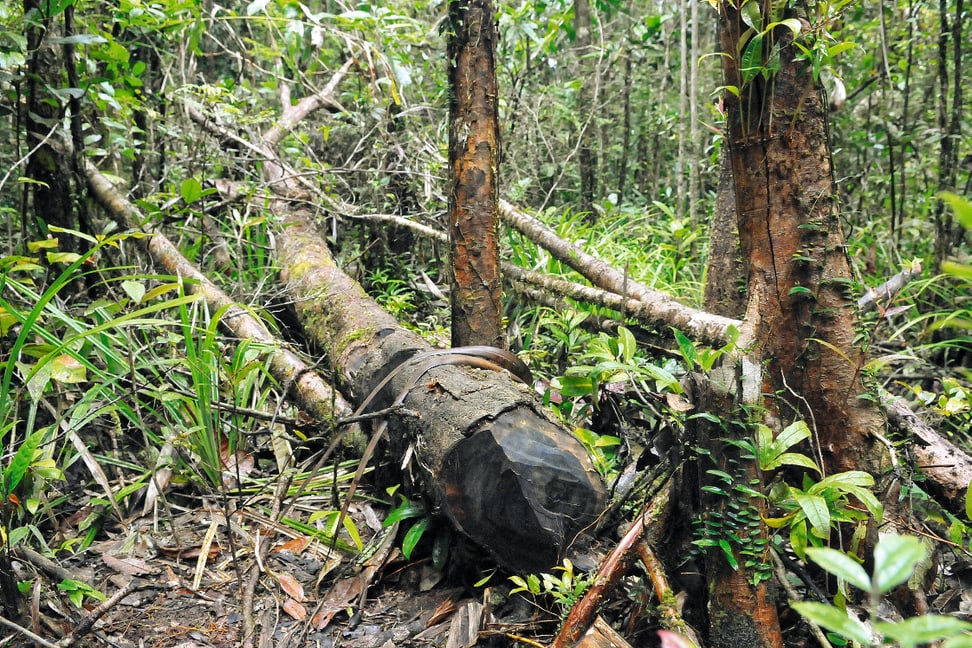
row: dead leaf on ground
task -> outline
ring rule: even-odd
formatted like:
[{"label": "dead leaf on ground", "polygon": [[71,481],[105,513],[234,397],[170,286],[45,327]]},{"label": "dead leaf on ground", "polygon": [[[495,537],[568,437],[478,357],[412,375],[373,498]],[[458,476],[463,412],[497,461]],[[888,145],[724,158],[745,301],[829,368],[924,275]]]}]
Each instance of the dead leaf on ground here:
[{"label": "dead leaf on ground", "polygon": [[425,627],[428,628],[442,622],[456,611],[457,607],[455,602],[451,596],[447,598],[437,607],[428,620]]},{"label": "dead leaf on ground", "polygon": [[303,621],[307,615],[307,610],[302,604],[292,599],[288,599],[283,603],[283,608],[286,613],[297,621]]},{"label": "dead leaf on ground", "polygon": [[146,561],[135,558],[119,558],[109,553],[102,553],[102,561],[109,567],[115,571],[122,574],[132,576],[137,576],[158,573],[158,569],[150,566]]},{"label": "dead leaf on ground", "polygon": [[288,551],[298,555],[310,544],[311,540],[308,536],[299,536],[277,545],[270,551],[273,553],[278,553]]},{"label": "dead leaf on ground", "polygon": [[298,602],[302,602],[304,599],[304,590],[302,586],[294,577],[289,574],[277,574],[276,578],[282,589],[293,599]]}]

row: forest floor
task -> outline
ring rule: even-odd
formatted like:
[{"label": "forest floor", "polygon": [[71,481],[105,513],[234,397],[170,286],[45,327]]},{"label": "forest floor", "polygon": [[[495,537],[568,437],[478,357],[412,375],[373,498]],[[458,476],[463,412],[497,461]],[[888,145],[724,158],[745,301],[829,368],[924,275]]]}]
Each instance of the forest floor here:
[{"label": "forest floor", "polygon": [[[14,572],[17,580],[33,580],[39,593],[33,611],[21,616],[22,625],[57,646],[165,647],[292,646],[383,648],[422,646],[460,647],[474,645],[512,646],[514,634],[536,637],[540,631],[555,631],[555,617],[539,613],[525,598],[505,596],[509,585],[481,588],[450,584],[430,566],[430,559],[405,561],[395,543],[387,542],[376,553],[376,562],[357,566],[346,558],[338,565],[328,548],[267,522],[245,516],[233,520],[234,538],[232,548],[220,512],[200,510],[181,513],[168,524],[155,525],[150,519],[137,520],[107,533],[109,537],[55,563],[31,551],[15,551]],[[78,608],[58,585],[68,580],[88,584],[109,599],[105,604],[89,595]],[[6,645],[30,645],[27,633],[8,630]],[[255,552],[255,537],[263,547]],[[255,629],[247,642],[247,627]]]}]

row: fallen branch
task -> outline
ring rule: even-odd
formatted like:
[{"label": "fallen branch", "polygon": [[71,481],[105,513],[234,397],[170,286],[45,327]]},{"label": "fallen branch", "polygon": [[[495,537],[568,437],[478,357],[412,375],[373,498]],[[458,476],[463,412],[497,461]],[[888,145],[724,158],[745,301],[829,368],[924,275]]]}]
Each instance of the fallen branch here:
[{"label": "fallen branch", "polygon": [[541,222],[501,200],[500,205],[500,214],[503,219],[531,240],[550,252],[553,256],[581,274],[599,288],[623,296],[626,311],[628,298],[641,302],[637,309],[637,315],[662,326],[671,326],[677,328],[690,337],[711,346],[721,346],[726,343],[728,327],[739,325],[739,321],[684,306],[667,294],[650,289],[620,273],[608,264],[590,255],[562,238]]},{"label": "fallen branch", "polygon": [[917,263],[910,267],[906,268],[889,279],[879,286],[869,289],[858,299],[858,307],[861,312],[865,312],[879,306],[883,303],[888,303],[898,294],[911,279],[920,275],[922,270],[921,265]]},{"label": "fallen branch", "polygon": [[219,323],[238,339],[249,339],[265,345],[270,356],[269,371],[288,391],[299,406],[319,421],[328,421],[338,417],[350,416],[353,411],[351,405],[298,356],[272,335],[260,321],[244,307],[237,304],[188,261],[166,236],[145,225],[146,219],[110,182],[92,163],[88,162],[85,169],[91,193],[122,228],[146,232],[148,236],[139,240],[154,261],[170,273],[183,279],[189,292],[203,296],[212,312],[224,312]]},{"label": "fallen branch", "polygon": [[636,518],[623,538],[603,561],[592,586],[579,601],[574,604],[551,648],[566,648],[575,645],[594,620],[598,609],[604,600],[616,587],[638,557],[638,545],[643,542],[646,531],[650,524],[657,528],[663,528],[662,520],[667,514],[667,510],[670,504],[670,486],[666,488],[650,501]]}]

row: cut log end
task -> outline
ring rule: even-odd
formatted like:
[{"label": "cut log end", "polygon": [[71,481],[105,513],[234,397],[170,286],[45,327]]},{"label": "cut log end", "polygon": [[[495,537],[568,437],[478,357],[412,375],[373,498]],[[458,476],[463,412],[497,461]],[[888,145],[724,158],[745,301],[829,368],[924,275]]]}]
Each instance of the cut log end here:
[{"label": "cut log end", "polygon": [[580,442],[550,422],[529,410],[519,408],[504,413],[450,449],[444,460],[442,476],[447,512],[459,528],[481,545],[502,565],[518,572],[546,571],[558,563],[566,550],[583,530],[592,524],[603,508],[606,490]]}]

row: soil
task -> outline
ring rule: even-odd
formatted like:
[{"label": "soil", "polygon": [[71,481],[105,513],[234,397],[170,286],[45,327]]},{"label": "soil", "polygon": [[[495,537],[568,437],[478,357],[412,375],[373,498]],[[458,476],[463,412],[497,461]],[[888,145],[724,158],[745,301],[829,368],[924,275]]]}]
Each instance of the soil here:
[{"label": "soil", "polygon": [[[342,555],[285,527],[276,527],[258,516],[243,515],[233,519],[233,547],[219,511],[186,511],[168,524],[137,520],[106,534],[112,536],[76,553],[60,552],[57,564],[30,550],[16,548],[13,569],[16,580],[34,584],[20,603],[19,630],[7,629],[5,645],[31,645],[28,629],[54,645],[109,646],[120,648],[162,647],[294,646],[380,648],[423,646],[513,645],[516,635],[548,641],[557,621],[518,596],[508,597],[509,581],[495,570],[487,586],[473,587],[466,574],[442,574],[433,569],[428,554],[406,561],[399,550],[401,537],[389,536],[370,562],[359,566],[350,554]],[[58,585],[66,579],[89,585],[110,599],[106,604],[88,595],[78,607]],[[365,530],[374,513],[367,506],[351,510],[357,525]],[[367,595],[362,600],[361,589],[367,582]],[[88,629],[84,623],[98,618]]]}]

